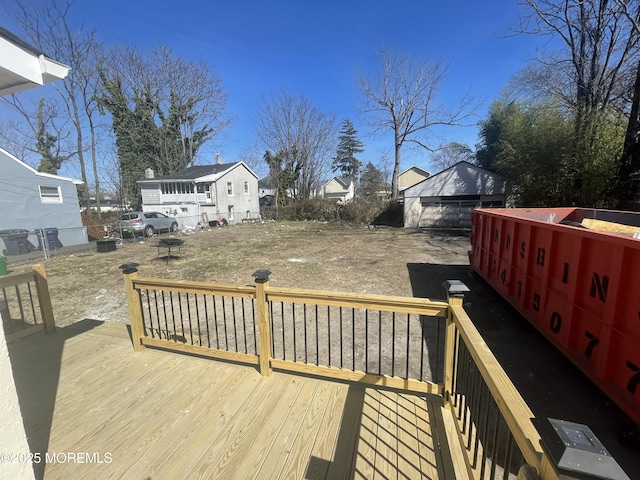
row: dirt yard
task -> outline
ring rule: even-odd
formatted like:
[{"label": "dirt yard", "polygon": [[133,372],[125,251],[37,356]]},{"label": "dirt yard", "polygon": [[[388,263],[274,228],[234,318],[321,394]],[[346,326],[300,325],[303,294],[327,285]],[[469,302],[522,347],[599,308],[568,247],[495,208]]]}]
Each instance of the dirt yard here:
[{"label": "dirt yard", "polygon": [[[281,223],[269,222],[220,228],[179,237],[185,241],[178,258],[167,262],[158,258],[153,239],[140,243],[129,241],[112,253],[97,253],[95,249],[56,257],[45,262],[57,325],[62,326],[87,318],[117,322],[127,322],[127,308],[124,292],[124,278],[118,266],[126,262],[136,262],[141,276],[247,284],[253,284],[252,273],[258,269],[270,269],[272,285],[339,291],[424,297],[443,300],[446,295],[441,283],[448,279],[460,279],[472,289],[465,297],[465,308],[490,348],[536,416],[558,418],[589,425],[631,478],[640,478],[640,440],[619,442],[621,429],[635,428],[617,407],[487,284],[470,273],[467,253],[470,248],[469,236],[455,232],[419,231],[409,229],[375,228],[316,222]],[[31,269],[29,265],[10,268],[10,273]]]},{"label": "dirt yard", "polygon": [[[68,255],[58,255],[45,262],[57,325],[62,326],[87,318],[127,323],[127,309],[124,291],[124,279],[119,266],[126,262],[137,262],[140,276],[244,284],[253,284],[252,273],[259,269],[271,270],[271,284],[279,286],[363,293],[414,296],[415,289],[412,285],[409,266],[417,263],[468,264],[469,239],[465,236],[420,233],[413,230],[382,228],[373,229],[343,224],[314,222],[284,223],[269,222],[262,224],[246,224],[201,231],[188,236],[176,235],[185,241],[177,259],[156,259],[158,252],[152,238],[140,243],[130,239],[114,252],[98,253],[95,249]],[[440,288],[429,294],[434,298],[445,298],[444,289]],[[10,269],[15,272],[31,268],[26,265]]]}]

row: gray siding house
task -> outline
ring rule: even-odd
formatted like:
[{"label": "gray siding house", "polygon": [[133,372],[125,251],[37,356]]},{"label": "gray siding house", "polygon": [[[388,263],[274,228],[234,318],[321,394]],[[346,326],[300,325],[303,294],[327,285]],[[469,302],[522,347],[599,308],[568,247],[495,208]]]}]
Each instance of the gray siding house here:
[{"label": "gray siding house", "polygon": [[417,228],[428,227],[457,228],[471,228],[472,213],[475,208],[482,207],[505,207],[507,198],[506,183],[501,176],[464,161],[462,161],[404,190],[404,226]]},{"label": "gray siding house", "polygon": [[[50,174],[39,172],[0,147],[0,212],[0,231],[13,230],[29,230],[57,228],[60,243],[65,246],[87,243],[87,235],[82,223],[76,185],[82,185],[82,181]],[[37,246],[37,240],[34,236],[28,240]]]},{"label": "gray siding house", "polygon": [[190,167],[174,174],[158,177],[148,168],[145,179],[138,181],[141,187],[143,211],[157,211],[176,218],[182,226],[194,227],[200,220],[205,223],[216,220],[220,221],[225,220],[229,223],[236,223],[249,219],[255,219],[260,217],[258,186],[258,176],[242,162],[235,162]]}]

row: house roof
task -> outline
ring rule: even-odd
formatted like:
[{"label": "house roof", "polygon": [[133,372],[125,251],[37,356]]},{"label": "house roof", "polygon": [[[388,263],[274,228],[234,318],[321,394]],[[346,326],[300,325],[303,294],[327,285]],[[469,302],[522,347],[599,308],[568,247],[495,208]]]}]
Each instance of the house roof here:
[{"label": "house roof", "polygon": [[264,189],[271,189],[275,188],[275,186],[270,173],[268,175],[264,177],[258,181],[258,187]]},{"label": "house roof", "polygon": [[234,162],[232,163],[193,166],[172,174],[156,177],[149,179],[139,180],[138,183],[156,183],[159,181],[199,181],[214,180],[218,178],[229,171],[234,169],[240,166],[244,166],[251,174],[257,178],[257,175],[247,166],[242,162]]},{"label": "house roof", "polygon": [[401,172],[399,175],[400,176],[406,173],[411,170],[413,170],[422,175],[426,177],[428,177],[432,174],[426,170],[422,168],[415,165],[414,165],[410,167]]},{"label": "house roof", "polygon": [[64,78],[68,74],[70,67],[46,57],[43,52],[29,44],[4,28],[0,27],[0,84],[0,96],[15,93],[53,81]]},{"label": "house roof", "polygon": [[489,195],[504,194],[506,190],[506,183],[503,177],[499,175],[465,161],[461,161],[446,169],[433,175],[419,183],[404,190],[404,198],[424,196],[439,196],[443,197],[457,195]]},{"label": "house roof", "polygon": [[335,180],[336,181],[345,189],[348,189],[352,181],[351,177],[343,177],[335,176],[325,183],[325,186]]},{"label": "house roof", "polygon": [[35,175],[40,177],[47,178],[58,181],[66,181],[71,182],[76,185],[81,185],[85,183],[81,180],[52,174],[40,172],[16,157],[7,151],[0,147],[0,154],[19,164],[24,168],[31,171]]}]

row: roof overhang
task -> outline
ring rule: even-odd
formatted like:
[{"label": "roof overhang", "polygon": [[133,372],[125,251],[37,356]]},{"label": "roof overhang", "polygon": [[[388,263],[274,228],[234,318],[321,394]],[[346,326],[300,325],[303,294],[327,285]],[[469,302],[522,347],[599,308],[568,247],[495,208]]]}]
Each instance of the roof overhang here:
[{"label": "roof overhang", "polygon": [[0,28],[0,96],[15,93],[45,84],[53,81],[62,79],[68,74],[70,67],[48,58],[41,52],[30,46],[6,30]]}]

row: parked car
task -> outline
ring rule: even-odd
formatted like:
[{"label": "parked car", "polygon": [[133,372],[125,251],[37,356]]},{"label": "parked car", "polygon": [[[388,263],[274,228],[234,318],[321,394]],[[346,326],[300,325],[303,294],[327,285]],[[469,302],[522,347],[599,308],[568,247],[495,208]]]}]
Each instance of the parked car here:
[{"label": "parked car", "polygon": [[156,233],[165,232],[174,232],[178,230],[178,224],[175,219],[159,212],[130,212],[120,216],[120,226],[123,231],[133,231],[133,233],[150,237]]}]

